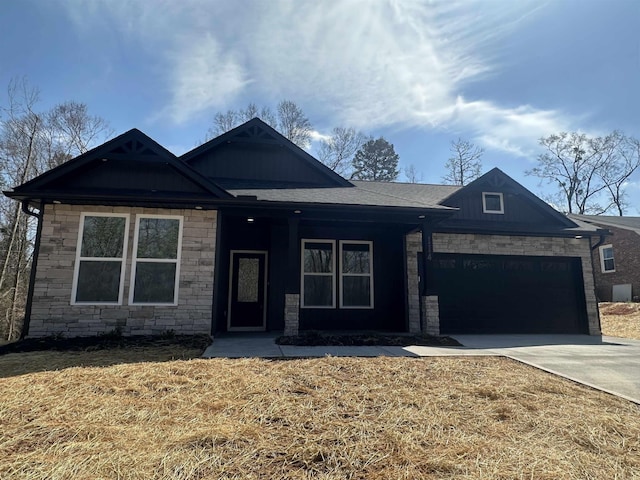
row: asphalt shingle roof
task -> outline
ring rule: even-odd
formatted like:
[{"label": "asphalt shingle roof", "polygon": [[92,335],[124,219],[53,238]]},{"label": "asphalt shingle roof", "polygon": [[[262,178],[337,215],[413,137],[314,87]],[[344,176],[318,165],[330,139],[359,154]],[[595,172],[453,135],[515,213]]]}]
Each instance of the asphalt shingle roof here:
[{"label": "asphalt shingle roof", "polygon": [[458,186],[417,184],[386,182],[351,181],[355,187],[323,188],[294,188],[272,189],[234,189],[228,190],[233,196],[256,196],[258,200],[280,202],[330,204],[402,207],[414,208],[449,209],[449,207],[441,206],[440,202],[462,187]]},{"label": "asphalt shingle roof", "polygon": [[620,216],[589,215],[569,214],[568,217],[575,221],[576,220],[586,222],[590,224],[595,224],[607,227],[617,227],[635,231],[640,235],[640,217]]}]

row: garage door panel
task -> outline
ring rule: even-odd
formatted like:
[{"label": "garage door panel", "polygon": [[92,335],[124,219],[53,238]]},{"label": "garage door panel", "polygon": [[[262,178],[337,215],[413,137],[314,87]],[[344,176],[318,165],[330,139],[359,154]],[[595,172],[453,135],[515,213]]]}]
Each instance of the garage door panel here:
[{"label": "garage door panel", "polygon": [[474,255],[448,255],[438,254],[429,264],[428,283],[430,290],[439,296],[441,333],[586,333],[586,313],[582,283],[581,265],[579,259],[569,258],[490,256]]}]

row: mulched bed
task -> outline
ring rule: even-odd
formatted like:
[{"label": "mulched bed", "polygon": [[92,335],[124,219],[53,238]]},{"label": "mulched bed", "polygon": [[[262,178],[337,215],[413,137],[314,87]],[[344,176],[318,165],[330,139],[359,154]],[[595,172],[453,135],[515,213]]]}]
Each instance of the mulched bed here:
[{"label": "mulched bed", "polygon": [[297,336],[281,336],[276,339],[276,343],[280,345],[311,346],[408,346],[412,345],[427,346],[462,346],[459,342],[450,337],[444,336],[412,335],[359,334],[327,334],[320,332],[308,332]]},{"label": "mulched bed", "polygon": [[98,336],[69,338],[57,337],[29,338],[0,346],[0,355],[11,353],[29,352],[50,350],[57,351],[94,351],[107,349],[137,347],[166,346],[178,345],[187,348],[200,348],[204,350],[211,342],[211,338],[206,335],[182,335],[128,336],[128,337],[107,334]]}]

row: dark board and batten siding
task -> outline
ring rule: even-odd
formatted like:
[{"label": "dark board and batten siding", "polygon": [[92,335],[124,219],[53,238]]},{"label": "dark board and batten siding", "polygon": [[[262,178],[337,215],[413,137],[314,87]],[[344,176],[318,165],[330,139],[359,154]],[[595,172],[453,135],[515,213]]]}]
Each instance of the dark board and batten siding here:
[{"label": "dark board and batten siding", "polygon": [[[406,331],[405,306],[404,239],[405,231],[395,226],[368,226],[356,227],[328,222],[322,223],[300,223],[297,240],[298,244],[304,239],[336,240],[336,255],[338,255],[338,240],[373,241],[374,309],[355,309],[339,308],[337,301],[335,308],[300,308],[300,330],[371,330]],[[267,330],[281,330],[285,327],[283,318],[285,291],[289,274],[288,227],[285,220],[256,218],[254,223],[247,223],[246,217],[223,215],[220,258],[218,276],[218,296],[215,330],[226,330],[226,300],[228,293],[230,250],[268,250],[268,277]],[[300,282],[300,257],[296,256],[296,284]]]},{"label": "dark board and batten siding", "polygon": [[241,188],[247,186],[263,186],[267,187],[290,186],[326,186],[327,182],[326,175],[306,162],[302,162],[289,150],[279,145],[268,144],[264,145],[248,143],[231,143],[220,145],[214,149],[199,156],[189,160],[189,164],[197,171],[203,175],[212,179],[225,188]]},{"label": "dark board and batten siding", "polygon": [[[486,222],[493,224],[522,224],[543,226],[546,225],[557,225],[557,221],[534,206],[520,195],[510,191],[504,191],[487,186],[485,190],[478,190],[466,191],[450,202],[445,202],[447,206],[459,208],[460,210],[452,216],[450,220],[444,222],[445,225],[458,223],[458,221]],[[482,192],[492,192],[503,193],[504,213],[483,213],[483,207]]]},{"label": "dark board and batten siding", "polygon": [[92,191],[110,189],[117,189],[121,191],[153,191],[176,192],[184,195],[191,194],[208,195],[207,190],[194,184],[194,182],[182,176],[168,163],[158,162],[154,163],[125,160],[116,160],[110,159],[91,165],[91,170],[85,170],[77,172],[73,175],[51,183],[50,189],[59,189],[67,193],[74,191]]},{"label": "dark board and batten siding", "polygon": [[359,228],[318,226],[300,226],[300,238],[311,239],[358,240],[373,241],[374,309],[325,308],[300,308],[300,330],[363,330],[406,331],[405,304],[404,241],[404,232],[392,226],[364,227]]}]

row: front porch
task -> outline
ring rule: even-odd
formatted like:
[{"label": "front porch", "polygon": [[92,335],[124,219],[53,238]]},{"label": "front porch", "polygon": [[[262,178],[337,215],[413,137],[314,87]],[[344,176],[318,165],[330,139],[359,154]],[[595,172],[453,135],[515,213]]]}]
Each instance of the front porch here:
[{"label": "front porch", "polygon": [[438,334],[437,323],[429,326],[416,308],[413,296],[417,294],[423,299],[423,312],[437,316],[437,300],[413,291],[418,284],[417,257],[407,258],[406,239],[408,233],[424,227],[426,219],[419,219],[415,212],[411,215],[369,213],[306,208],[262,209],[220,209],[218,221],[218,245],[216,256],[215,297],[212,333],[240,331],[274,332],[281,331],[287,336],[314,330],[401,332]]}]

